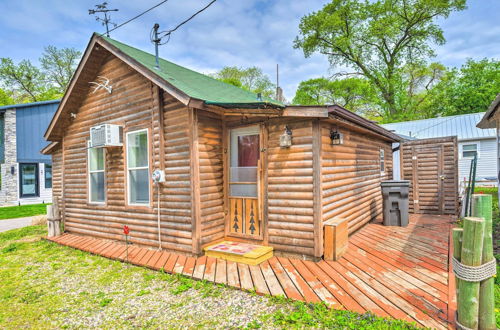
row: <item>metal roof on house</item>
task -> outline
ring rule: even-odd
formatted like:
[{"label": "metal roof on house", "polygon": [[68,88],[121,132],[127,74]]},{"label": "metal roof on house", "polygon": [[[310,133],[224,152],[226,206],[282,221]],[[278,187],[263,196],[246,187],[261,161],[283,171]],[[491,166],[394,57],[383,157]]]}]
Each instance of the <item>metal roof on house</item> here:
[{"label": "metal roof on house", "polygon": [[270,98],[262,96],[258,98],[257,94],[218,80],[163,59],[159,57],[159,63],[160,69],[156,68],[155,56],[148,53],[105,36],[100,36],[105,40],[150,70],[181,91],[193,98],[202,100],[207,104],[232,107],[255,107],[266,106],[284,107],[284,104]]},{"label": "metal roof on house", "polygon": [[60,103],[61,100],[57,99],[59,100],[53,100],[43,101],[28,103],[23,103],[10,105],[0,106],[0,111],[2,110],[6,110],[13,109],[29,107],[34,106],[47,105],[51,104]]},{"label": "metal roof on house", "polygon": [[420,139],[427,138],[433,138],[449,136],[457,136],[458,140],[469,140],[491,138],[493,138],[497,135],[495,129],[481,129],[476,127],[477,124],[486,112],[476,113],[427,119],[387,124],[380,125],[383,127],[398,134],[405,135]]}]

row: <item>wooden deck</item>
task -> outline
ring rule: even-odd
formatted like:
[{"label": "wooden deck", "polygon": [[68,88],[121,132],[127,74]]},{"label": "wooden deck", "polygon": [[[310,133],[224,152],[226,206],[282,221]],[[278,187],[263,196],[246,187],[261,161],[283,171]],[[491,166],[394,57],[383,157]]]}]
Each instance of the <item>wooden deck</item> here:
[{"label": "wooden deck", "polygon": [[[258,294],[283,295],[292,299],[309,302],[325,302],[333,308],[350,310],[362,313],[368,311],[380,316],[406,320],[423,326],[435,328],[447,328],[453,319],[455,309],[454,296],[454,280],[449,271],[450,238],[451,216],[412,215],[410,224],[407,228],[385,227],[379,224],[369,224],[350,237],[348,252],[339,262],[320,261],[315,262],[283,257],[274,257],[256,267],[204,256],[197,258],[134,246],[129,246],[129,263],[158,270],[163,269],[169,273],[177,273],[197,279],[220,283],[245,290],[255,290]],[[66,233],[50,240],[58,243],[109,258],[123,261],[125,257],[125,245],[121,243]]]}]

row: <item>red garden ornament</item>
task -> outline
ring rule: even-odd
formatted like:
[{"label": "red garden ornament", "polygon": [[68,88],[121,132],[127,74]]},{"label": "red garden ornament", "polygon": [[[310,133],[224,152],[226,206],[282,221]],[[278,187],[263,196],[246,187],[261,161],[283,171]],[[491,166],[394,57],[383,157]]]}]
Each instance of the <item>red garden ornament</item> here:
[{"label": "red garden ornament", "polygon": [[130,232],[130,228],[126,225],[124,225],[123,229],[124,235],[125,233],[126,245],[126,258],[125,260],[128,264],[128,247],[129,243],[128,240]]}]

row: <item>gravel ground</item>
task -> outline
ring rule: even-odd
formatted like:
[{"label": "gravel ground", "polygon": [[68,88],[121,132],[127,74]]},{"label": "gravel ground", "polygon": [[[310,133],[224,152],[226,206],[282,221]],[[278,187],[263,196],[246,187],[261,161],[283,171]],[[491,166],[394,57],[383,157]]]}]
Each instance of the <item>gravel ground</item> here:
[{"label": "gravel ground", "polygon": [[95,329],[180,329],[202,328],[206,329],[261,328],[266,329],[283,328],[390,329],[414,329],[413,326],[401,321],[378,318],[368,313],[363,315],[351,312],[330,310],[323,305],[314,305],[288,301],[282,298],[265,297],[215,284],[186,278],[125,264],[52,243],[42,239],[46,232],[46,226],[30,226],[0,234],[0,329],[7,329]]},{"label": "gravel ground", "polygon": [[0,244],[0,303],[0,320],[1,328],[137,328],[192,328],[196,327],[211,328],[230,328],[245,327],[249,324],[261,324],[265,329],[273,326],[263,324],[262,318],[278,309],[287,308],[282,305],[273,303],[270,298],[210,283],[191,280],[180,276],[175,276],[113,261],[42,240],[38,237],[28,237],[9,244]]}]

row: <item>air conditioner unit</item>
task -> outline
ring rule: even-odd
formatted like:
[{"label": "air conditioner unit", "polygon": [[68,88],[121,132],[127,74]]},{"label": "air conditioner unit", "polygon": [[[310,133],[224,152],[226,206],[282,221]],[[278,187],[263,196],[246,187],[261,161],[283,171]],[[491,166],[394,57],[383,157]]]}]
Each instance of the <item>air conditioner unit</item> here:
[{"label": "air conditioner unit", "polygon": [[123,146],[123,130],[122,126],[118,125],[108,124],[101,124],[103,125],[95,126],[90,128],[90,147],[106,147]]}]

